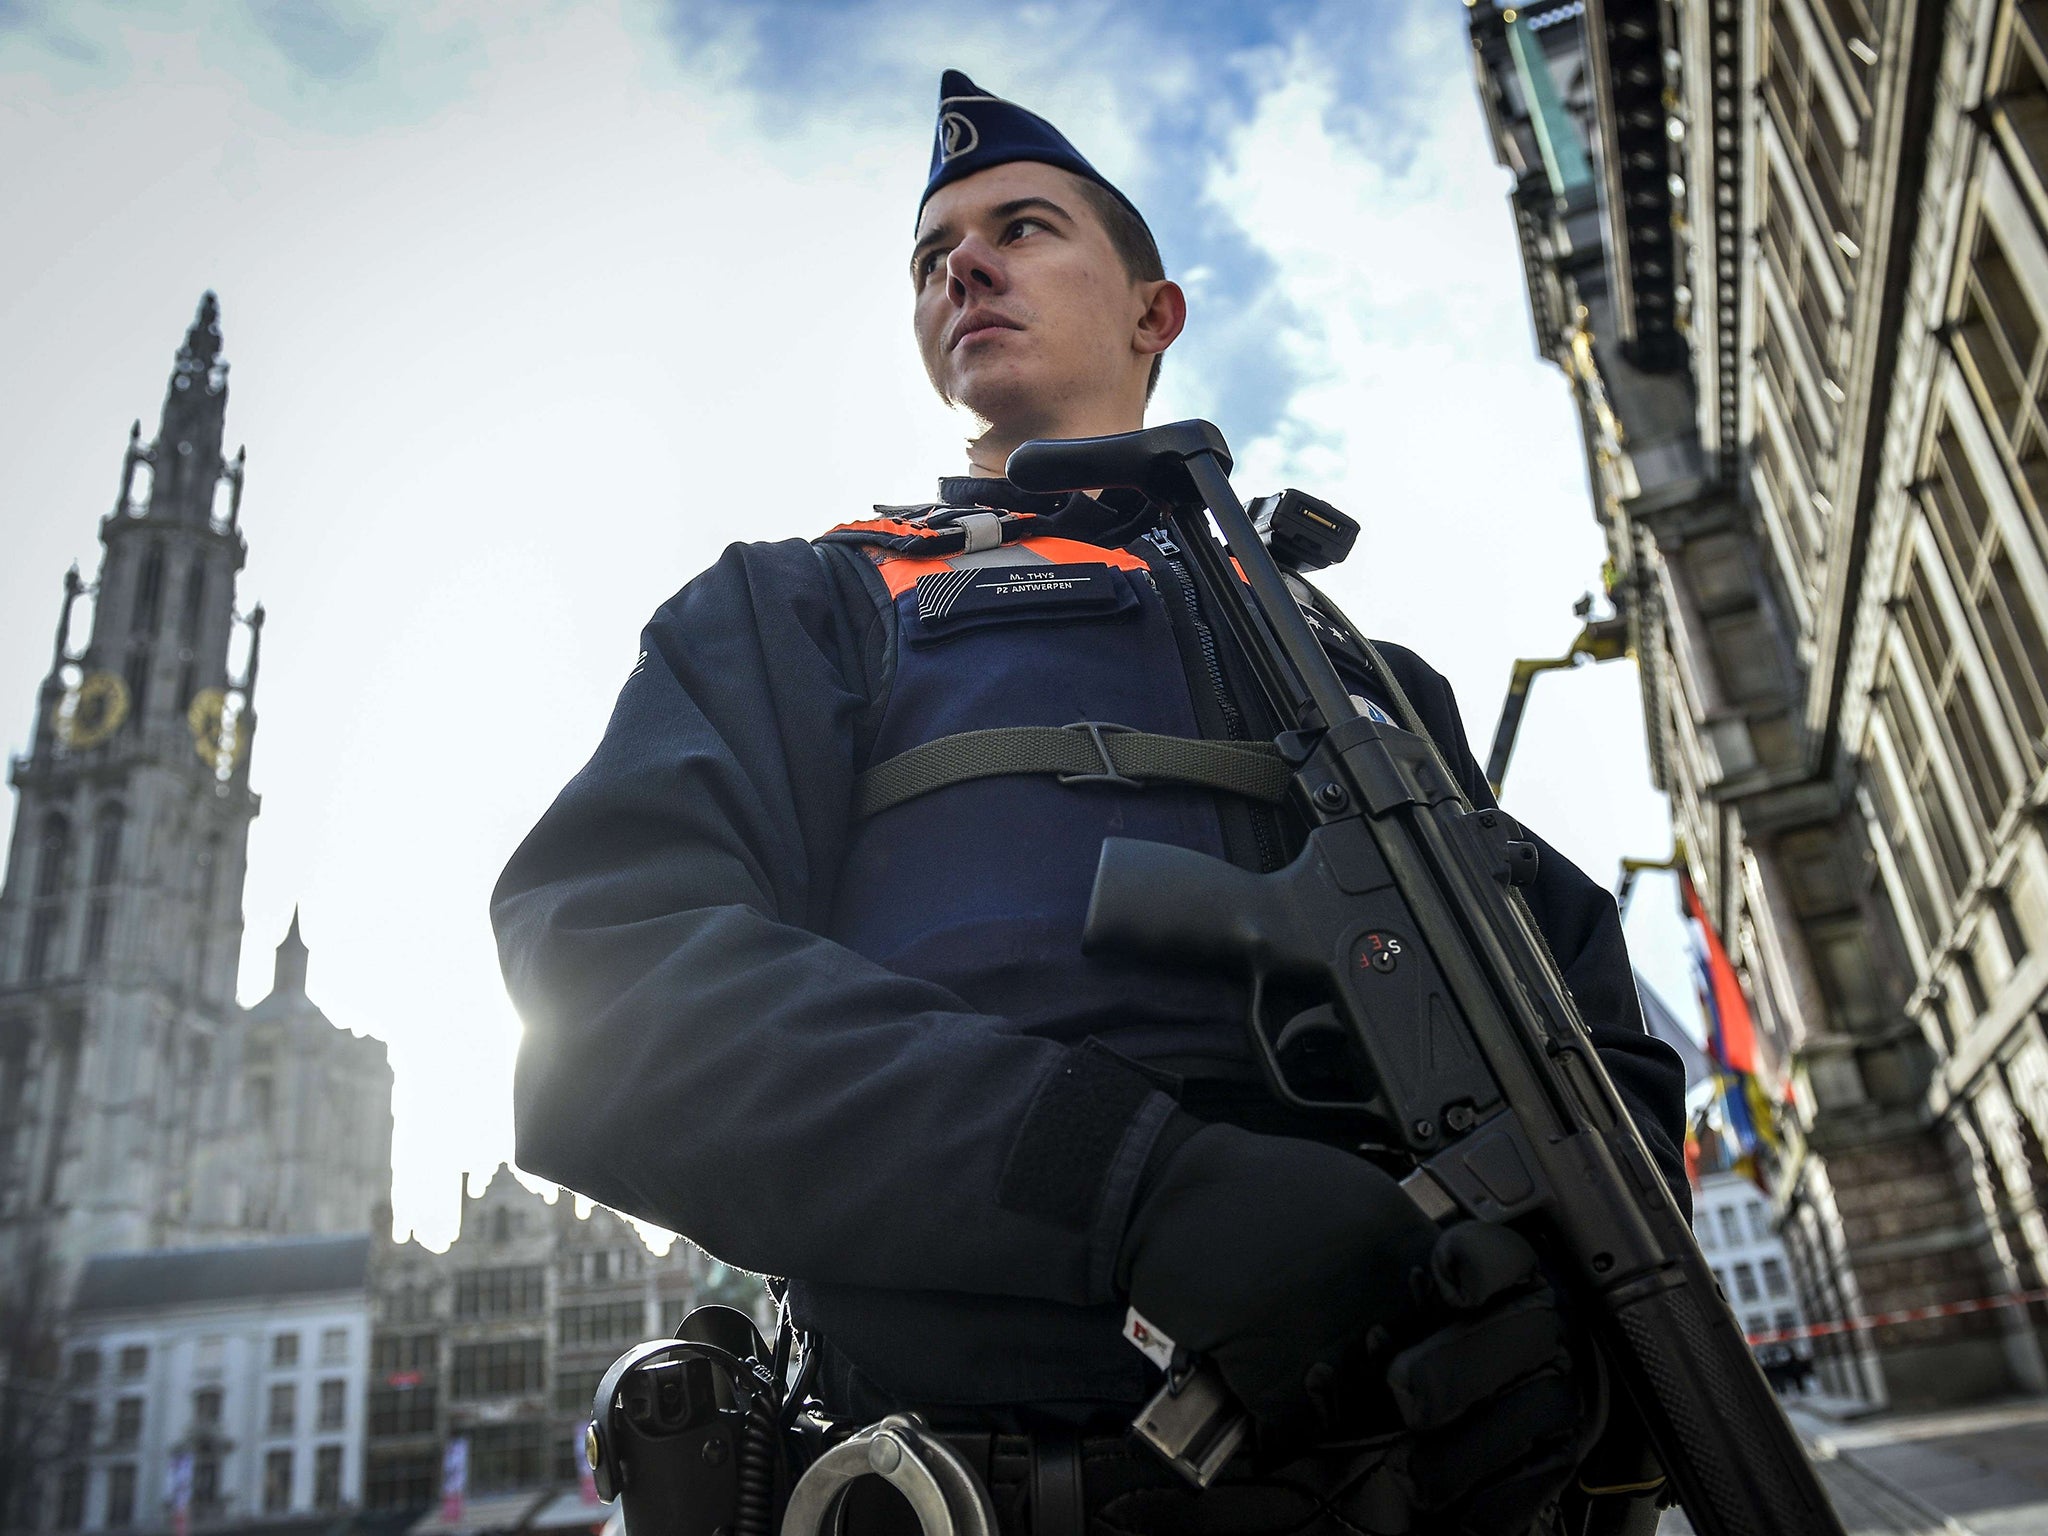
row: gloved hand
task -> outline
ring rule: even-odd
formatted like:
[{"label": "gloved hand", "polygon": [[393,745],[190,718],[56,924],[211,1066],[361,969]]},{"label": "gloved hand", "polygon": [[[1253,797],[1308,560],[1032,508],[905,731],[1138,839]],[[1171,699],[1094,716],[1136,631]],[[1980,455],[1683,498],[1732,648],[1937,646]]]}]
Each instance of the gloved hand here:
[{"label": "gloved hand", "polygon": [[1383,1357],[1427,1326],[1420,1275],[1436,1242],[1436,1230],[1390,1176],[1352,1154],[1319,1143],[1213,1124],[1201,1126],[1147,1175],[1119,1252],[1118,1279],[1133,1308],[1182,1346],[1209,1356],[1259,1428],[1262,1445],[1305,1439],[1329,1424],[1336,1385],[1376,1352]]},{"label": "gloved hand", "polygon": [[1393,1358],[1386,1381],[1405,1423],[1415,1434],[1408,1465],[1417,1504],[1450,1520],[1445,1529],[1472,1536],[1507,1536],[1525,1531],[1562,1491],[1588,1447],[1587,1411],[1573,1379],[1570,1340],[1556,1294],[1543,1278],[1534,1249],[1513,1230],[1463,1221],[1441,1232],[1427,1261],[1428,1290],[1442,1324]]}]

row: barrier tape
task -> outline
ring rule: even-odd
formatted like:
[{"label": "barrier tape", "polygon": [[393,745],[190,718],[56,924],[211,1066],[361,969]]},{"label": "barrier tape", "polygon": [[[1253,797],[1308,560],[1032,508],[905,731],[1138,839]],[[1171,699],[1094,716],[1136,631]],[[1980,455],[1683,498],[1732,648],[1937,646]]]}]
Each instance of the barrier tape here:
[{"label": "barrier tape", "polygon": [[1746,1340],[1752,1346],[1801,1340],[1867,1330],[1899,1324],[1974,1313],[2001,1307],[2020,1306],[2048,1300],[2048,1287],[1956,1302],[1940,1303],[1841,1320],[1801,1325],[1793,1328],[1767,1330],[1745,1334]]}]

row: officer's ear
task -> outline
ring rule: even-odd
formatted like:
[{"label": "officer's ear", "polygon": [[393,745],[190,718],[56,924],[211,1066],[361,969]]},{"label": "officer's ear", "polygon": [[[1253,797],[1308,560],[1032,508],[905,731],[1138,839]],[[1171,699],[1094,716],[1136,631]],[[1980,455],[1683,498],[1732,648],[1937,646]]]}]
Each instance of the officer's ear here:
[{"label": "officer's ear", "polygon": [[1133,336],[1133,348],[1141,355],[1152,357],[1164,352],[1177,338],[1184,328],[1187,316],[1187,304],[1184,292],[1178,284],[1167,278],[1137,285],[1146,302]]}]

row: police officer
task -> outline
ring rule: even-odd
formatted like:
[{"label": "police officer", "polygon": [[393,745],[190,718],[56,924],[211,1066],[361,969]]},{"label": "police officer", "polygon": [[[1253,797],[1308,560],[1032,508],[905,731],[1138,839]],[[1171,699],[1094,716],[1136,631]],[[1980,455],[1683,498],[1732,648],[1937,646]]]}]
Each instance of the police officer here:
[{"label": "police officer", "polygon": [[[1020,441],[1133,430],[1187,310],[1138,211],[1047,122],[949,70],[909,263],[916,339],[936,392],[975,417],[966,476],[941,479],[935,503],[842,522],[843,487],[775,487],[818,503],[820,539],[736,545],[654,614],[601,744],[511,859],[492,900],[504,971],[526,1025],[516,1076],[518,1158],[530,1170],[684,1234],[733,1265],[790,1278],[794,1316],[819,1337],[828,1407],[860,1422],[901,1407],[1026,1448],[1032,1478],[1004,1504],[1006,1524],[1033,1532],[1521,1531],[1544,1519],[1585,1447],[1592,1394],[1557,1298],[1519,1236],[1466,1223],[1439,1234],[1339,1123],[1297,1121],[1264,1093],[1243,1035],[1243,992],[1212,977],[1080,953],[1079,930],[1103,837],[1164,840],[1269,869],[1302,833],[1276,807],[1183,777],[1132,785],[973,752],[934,769],[915,749],[964,732],[1097,721],[1180,738],[1270,737],[1242,658],[1200,603],[1160,510],[1135,493],[1027,495],[1001,478]],[[1546,847],[1531,903],[1612,1075],[1675,1189],[1682,1080],[1675,1057],[1644,1033],[1613,901]],[[1258,1423],[1257,1447],[1199,1495],[1118,1436],[1160,1374],[1122,1335],[1129,1308],[1215,1362]],[[1409,651],[1381,650],[1476,803],[1491,803],[1445,682]],[[1391,703],[1340,616],[1316,600],[1332,658],[1375,713]]]}]

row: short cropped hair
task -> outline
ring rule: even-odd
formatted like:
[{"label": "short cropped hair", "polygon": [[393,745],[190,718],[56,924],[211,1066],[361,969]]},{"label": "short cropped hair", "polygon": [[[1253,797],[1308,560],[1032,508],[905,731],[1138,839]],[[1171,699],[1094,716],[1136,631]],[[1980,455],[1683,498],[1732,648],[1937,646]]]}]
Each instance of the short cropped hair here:
[{"label": "short cropped hair", "polygon": [[[1086,178],[1074,177],[1076,184],[1096,213],[1130,281],[1134,283],[1160,281],[1166,274],[1157,245],[1147,226],[1108,189]],[[1146,397],[1149,402],[1157,383],[1165,353],[1155,354],[1148,378]]]}]

